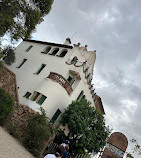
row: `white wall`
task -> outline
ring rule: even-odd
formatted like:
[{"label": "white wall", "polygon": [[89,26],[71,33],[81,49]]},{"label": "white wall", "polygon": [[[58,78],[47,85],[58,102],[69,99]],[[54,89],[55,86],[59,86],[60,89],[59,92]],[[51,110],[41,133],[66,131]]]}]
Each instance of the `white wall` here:
[{"label": "white wall", "polygon": [[[83,90],[86,97],[92,104],[93,107],[94,105],[93,100],[85,78],[85,75],[83,71],[83,67],[76,67],[73,65],[67,65],[66,62],[68,59],[72,59],[75,56],[77,56],[78,60],[82,62],[83,62],[87,59],[88,60],[92,59],[91,63],[90,67],[94,67],[93,66],[94,61],[95,63],[95,53],[93,52],[89,52],[85,51],[85,54],[82,48],[77,47],[73,47],[73,49],[68,49],[67,47],[68,52],[64,58],[59,57],[41,53],[48,46],[45,44],[23,41],[16,49],[15,51],[16,55],[16,61],[12,66],[8,67],[16,74],[18,87],[19,87],[19,97],[20,103],[30,106],[30,105],[32,101],[27,101],[29,100],[24,97],[23,97],[27,91],[32,93],[33,94],[35,90],[41,93],[47,97],[47,98],[42,105],[42,107],[46,110],[48,117],[52,117],[58,108],[63,112],[66,107],[73,101],[71,100],[76,100],[81,91],[82,90]],[[48,78],[46,78],[50,73],[51,72],[55,72],[61,75],[65,78],[67,79],[69,75],[69,70],[73,70],[80,73],[81,79],[81,80],[76,83],[72,86],[74,90],[73,91],[71,95],[69,96],[65,89],[58,83],[55,82]],[[33,74],[37,72],[41,65],[42,64],[46,64],[46,66],[41,72],[39,75]],[[20,64],[25,57],[28,60],[20,67],[22,68],[15,68],[20,65]],[[30,45],[34,46],[27,52],[25,51]],[[61,50],[56,54],[60,54],[60,51],[67,48],[65,48],[59,47],[59,49]],[[54,48],[58,48],[57,46],[51,46],[52,47],[51,52]],[[92,72],[92,68],[90,70],[91,74]],[[32,107],[36,104],[35,102],[32,106]],[[36,109],[36,106],[39,107],[37,104],[34,109]]]}]

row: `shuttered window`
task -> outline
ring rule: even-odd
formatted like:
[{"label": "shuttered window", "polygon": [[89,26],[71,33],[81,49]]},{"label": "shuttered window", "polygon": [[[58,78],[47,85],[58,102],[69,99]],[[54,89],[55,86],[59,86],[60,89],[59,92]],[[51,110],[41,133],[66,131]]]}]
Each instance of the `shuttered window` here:
[{"label": "shuttered window", "polygon": [[44,102],[47,97],[43,95],[42,96],[38,102],[36,102],[40,105],[42,105],[43,101]]},{"label": "shuttered window", "polygon": [[40,94],[41,93],[37,92],[35,98],[34,96],[33,101],[35,101]]},{"label": "shuttered window", "polygon": [[50,121],[50,122],[54,123],[57,119],[61,113],[62,112],[58,109],[55,113]]}]

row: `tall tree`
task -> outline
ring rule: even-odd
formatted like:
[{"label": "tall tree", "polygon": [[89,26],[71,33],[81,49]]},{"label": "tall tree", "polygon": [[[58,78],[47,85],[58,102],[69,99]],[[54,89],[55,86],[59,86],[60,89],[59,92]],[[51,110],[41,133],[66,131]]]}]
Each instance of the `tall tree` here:
[{"label": "tall tree", "polygon": [[51,8],[53,1],[54,0],[30,0],[29,2],[26,0],[2,0],[2,2],[0,2],[0,11],[1,9],[0,16],[0,27],[1,25],[0,33],[0,37],[2,37],[7,33],[9,32],[10,34],[10,38],[13,40],[17,40],[21,38],[29,38],[31,34],[35,29],[36,25],[43,21],[43,17],[48,14],[51,9]]},{"label": "tall tree", "polygon": [[96,153],[100,151],[101,148],[103,148],[106,142],[106,140],[109,134],[109,128],[105,126],[105,124],[104,117],[93,107],[89,104],[91,103],[84,99],[83,100],[79,102],[77,101],[71,103],[62,115],[61,123],[64,124],[62,125],[68,124],[69,131],[68,138],[71,142],[70,146],[70,152],[73,153],[79,153],[92,152],[92,151],[96,152]]},{"label": "tall tree", "polygon": [[[3,37],[5,37],[6,34],[9,40],[10,39],[11,44],[13,43],[11,42],[17,41],[22,38],[23,39],[28,39],[30,38],[33,31],[35,31],[37,24],[41,23],[43,21],[43,17],[49,13],[50,11],[54,0],[9,0],[2,0],[0,3],[0,47],[2,47],[2,46],[1,42]],[[12,63],[14,60],[13,51],[7,47],[8,48],[4,48],[10,51],[7,51],[12,53],[7,53],[7,57],[6,57],[8,65]],[[0,66],[1,68],[3,64],[0,60]],[[4,52],[5,53],[0,53],[2,54],[6,53]],[[11,58],[12,56],[12,60]]]}]

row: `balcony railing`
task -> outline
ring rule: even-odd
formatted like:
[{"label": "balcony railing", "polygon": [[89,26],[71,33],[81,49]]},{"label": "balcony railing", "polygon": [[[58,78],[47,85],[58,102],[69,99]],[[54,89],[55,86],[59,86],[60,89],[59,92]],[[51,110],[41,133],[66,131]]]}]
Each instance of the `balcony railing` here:
[{"label": "balcony railing", "polygon": [[54,72],[50,72],[49,76],[46,78],[49,78],[60,84],[67,92],[69,95],[71,94],[73,90],[71,85],[68,80],[66,80],[63,76],[58,74]]}]

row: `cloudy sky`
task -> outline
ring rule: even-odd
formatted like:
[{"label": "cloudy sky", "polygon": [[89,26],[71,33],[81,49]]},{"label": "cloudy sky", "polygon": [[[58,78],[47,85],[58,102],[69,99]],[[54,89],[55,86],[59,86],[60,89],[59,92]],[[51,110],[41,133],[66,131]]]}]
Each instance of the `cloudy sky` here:
[{"label": "cloudy sky", "polygon": [[56,0],[53,5],[52,9],[49,15],[45,17],[44,22],[40,24],[37,28],[37,32],[33,34],[33,39],[57,43],[64,43],[66,37],[71,37],[72,43],[76,43],[80,42],[83,47],[86,43],[88,46],[88,50],[95,50],[96,48],[97,53],[96,62],[94,70],[93,82],[95,86],[96,92],[102,99],[104,107],[106,114],[105,118],[108,125],[115,131],[123,132],[129,140],[133,138],[137,139],[141,145],[141,113],[141,79],[141,22],[141,0],[69,0]]}]

